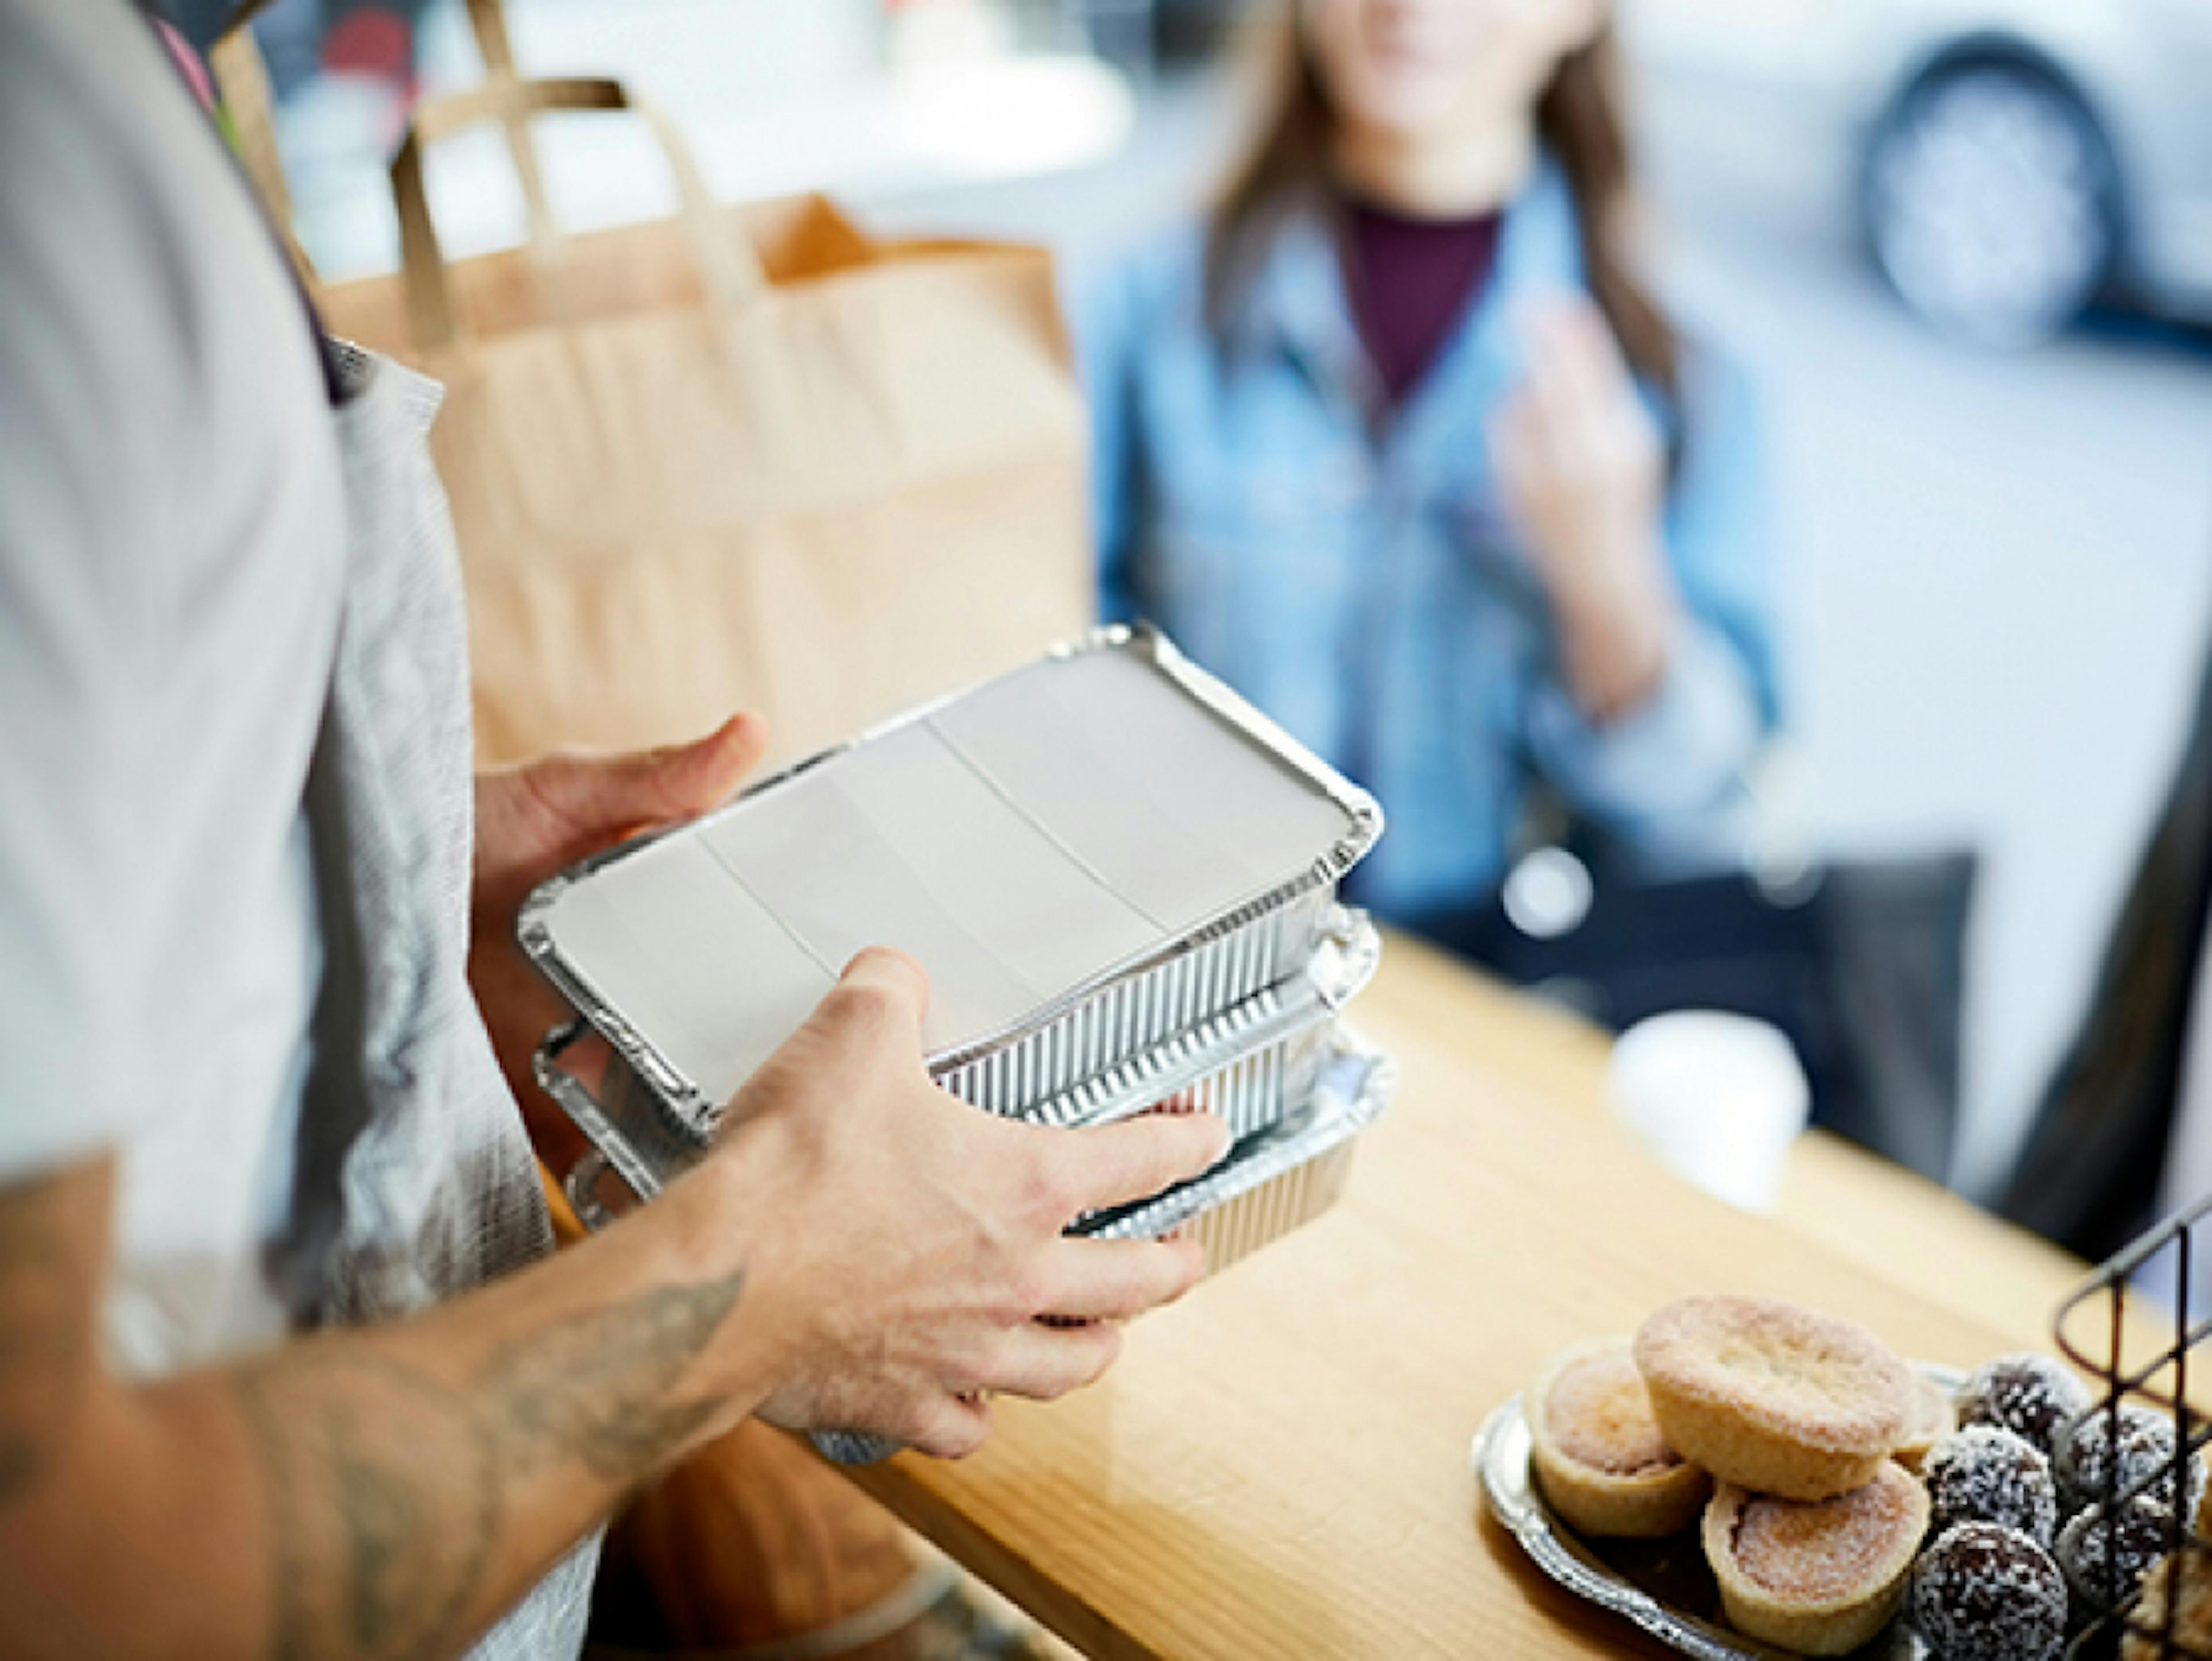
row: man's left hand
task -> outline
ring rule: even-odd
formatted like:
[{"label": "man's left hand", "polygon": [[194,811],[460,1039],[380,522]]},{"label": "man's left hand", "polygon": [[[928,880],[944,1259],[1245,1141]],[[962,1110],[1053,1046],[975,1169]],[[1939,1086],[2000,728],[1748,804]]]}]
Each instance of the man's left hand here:
[{"label": "man's left hand", "polygon": [[531,1074],[534,1047],[570,1012],[526,960],[514,937],[521,903],[539,883],[585,858],[641,831],[704,814],[728,801],[761,758],[768,737],[761,718],[740,714],[696,743],[618,756],[556,755],[477,775],[475,801],[476,824],[469,977],[496,1052],[542,1158],[556,1172],[565,1171],[586,1149],[580,1133],[538,1090]]}]

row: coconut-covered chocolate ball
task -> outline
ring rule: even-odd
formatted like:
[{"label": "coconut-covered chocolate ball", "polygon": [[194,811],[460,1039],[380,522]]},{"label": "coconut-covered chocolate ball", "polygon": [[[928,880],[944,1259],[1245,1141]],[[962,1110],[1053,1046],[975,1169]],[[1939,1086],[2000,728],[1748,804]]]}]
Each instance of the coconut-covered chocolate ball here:
[{"label": "coconut-covered chocolate ball", "polygon": [[[2102,1406],[2083,1416],[2062,1435],[2053,1466],[2069,1508],[2080,1508],[2115,1496],[2124,1500],[2142,1492],[2173,1504],[2172,1472],[2176,1450],[2175,1425],[2171,1413],[2132,1402],[2120,1403],[2117,1414]],[[2187,1461],[2184,1511],[2193,1515],[2206,1480],[2202,1458],[2192,1453]]]},{"label": "coconut-covered chocolate ball", "polygon": [[2056,1556],[2076,1599],[2077,1610],[2084,1620],[2122,1609],[2134,1597],[2146,1570],[2180,1543],[2180,1528],[2172,1509],[2157,1499],[2145,1496],[2124,1503],[2110,1520],[2101,1506],[2093,1506],[2070,1520],[2058,1536]]},{"label": "coconut-covered chocolate ball", "polygon": [[1909,1594],[1910,1618],[1923,1639],[1947,1661],[2053,1661],[2065,1640],[2069,1597],[2063,1577],[2051,1556],[2027,1535],[1996,1524],[1970,1521],[1942,1533],[1921,1557],[1913,1573]]},{"label": "coconut-covered chocolate ball", "polygon": [[2090,1408],[2088,1390],[2076,1376],[2052,1359],[2030,1351],[1997,1357],[1975,1371],[1959,1391],[1954,1402],[1961,1427],[1986,1424],[2013,1431],[2049,1458],[2056,1454],[2058,1438],[2067,1425]]},{"label": "coconut-covered chocolate ball", "polygon": [[2055,1538],[2060,1513],[2057,1488],[2047,1458],[2021,1436],[1992,1425],[1974,1425],[1937,1440],[1924,1458],[1921,1473],[1931,1500],[1931,1531],[1939,1534],[1954,1525],[1972,1521],[1995,1523],[2017,1530],[2048,1549]]}]

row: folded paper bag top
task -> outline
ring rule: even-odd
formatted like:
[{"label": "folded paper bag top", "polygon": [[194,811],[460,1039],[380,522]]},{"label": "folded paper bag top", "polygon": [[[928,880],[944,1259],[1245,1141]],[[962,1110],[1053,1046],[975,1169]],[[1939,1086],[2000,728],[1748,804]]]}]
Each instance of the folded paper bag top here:
[{"label": "folded paper bag top", "polygon": [[769,781],[718,814],[601,857],[546,885],[524,910],[523,940],[536,962],[665,1096],[709,1115],[801,1021],[856,951],[889,944],[914,955],[932,977],[925,1042],[934,1060],[977,1053],[1151,961],[1194,949],[1243,919],[1329,891],[1380,834],[1380,810],[1360,792],[1147,628],[1107,630],[972,691],[912,712]]}]

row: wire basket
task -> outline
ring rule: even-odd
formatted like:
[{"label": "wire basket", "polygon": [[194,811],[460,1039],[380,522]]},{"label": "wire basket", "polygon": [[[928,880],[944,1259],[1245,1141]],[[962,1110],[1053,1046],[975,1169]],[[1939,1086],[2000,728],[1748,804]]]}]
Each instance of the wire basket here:
[{"label": "wire basket", "polygon": [[2052,1324],[2057,1347],[2092,1382],[2093,1404],[2061,1438],[2079,1493],[2096,1507],[2084,1526],[2102,1532],[2068,1574],[2079,1634],[2067,1652],[2070,1661],[2118,1656],[2124,1661],[2212,1661],[2212,1541],[2205,1534],[2204,1449],[2212,1432],[2212,1319],[2191,1320],[2192,1299],[2212,1308],[2212,1258],[2198,1261],[2198,1241],[2212,1246],[2212,1196],[2142,1235],[2104,1264],[2061,1305]]}]

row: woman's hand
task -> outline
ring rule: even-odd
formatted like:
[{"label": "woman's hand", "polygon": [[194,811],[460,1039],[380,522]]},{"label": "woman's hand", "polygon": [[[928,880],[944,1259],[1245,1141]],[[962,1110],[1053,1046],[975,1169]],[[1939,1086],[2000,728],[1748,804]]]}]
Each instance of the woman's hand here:
[{"label": "woman's hand", "polygon": [[1227,1149],[1228,1127],[1212,1115],[1150,1114],[1091,1130],[1054,1130],[1000,1118],[950,1097],[927,1077],[921,1032],[928,986],[918,965],[896,952],[862,952],[808,1021],[736,1094],[715,1150],[696,1175],[721,1187],[715,1209],[747,1234],[743,1319],[781,1336],[761,1416],[788,1428],[850,1429],[888,1435],[939,1455],[966,1453],[988,1434],[991,1392],[1050,1399],[1094,1380],[1119,1353],[1119,1322],[1180,1295],[1204,1272],[1203,1252],[1194,1243],[1067,1240],[1062,1233],[1080,1214],[1142,1199],[1203,1172]]},{"label": "woman's hand", "polygon": [[1601,724],[1632,712],[1656,688],[1665,670],[1679,616],[1679,600],[1664,556],[1662,520],[1665,483],[1664,446],[1603,317],[1590,302],[1576,296],[1533,307],[1523,318],[1528,380],[1492,424],[1492,454],[1508,509],[1552,605],[1559,637],[1559,659],[1570,691],[1588,718]]},{"label": "woman's hand", "polygon": [[580,1133],[538,1089],[531,1075],[531,1055],[547,1033],[570,1013],[525,957],[514,937],[520,905],[539,883],[568,866],[637,832],[702,814],[727,802],[759,760],[766,743],[766,724],[757,716],[739,715],[696,743],[620,756],[556,755],[477,775],[469,978],[495,1047],[542,1158],[555,1170],[565,1170],[585,1149]]}]

